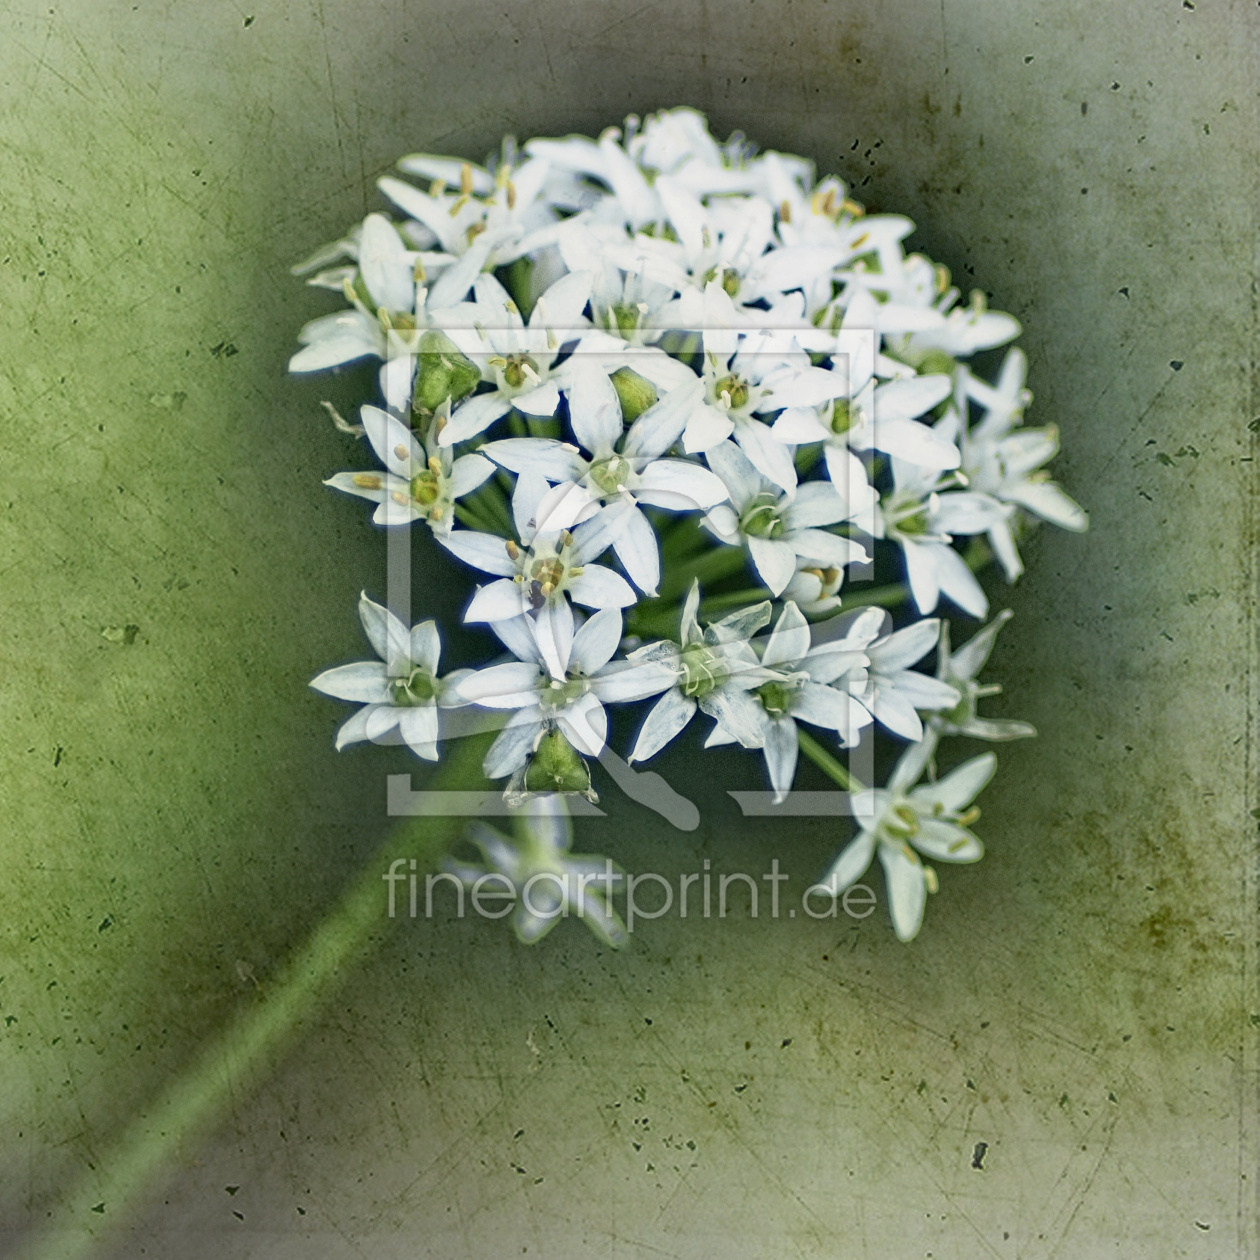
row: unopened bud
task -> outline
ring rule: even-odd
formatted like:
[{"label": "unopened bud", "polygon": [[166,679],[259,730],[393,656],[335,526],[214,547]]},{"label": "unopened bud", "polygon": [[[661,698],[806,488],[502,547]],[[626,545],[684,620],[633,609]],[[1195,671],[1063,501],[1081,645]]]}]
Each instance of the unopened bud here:
[{"label": "unopened bud", "polygon": [[655,385],[626,366],[613,373],[610,379],[621,405],[623,419],[627,424],[631,423],[658,401],[658,394]]},{"label": "unopened bud", "polygon": [[445,334],[431,329],[420,338],[412,406],[414,411],[424,415],[432,414],[448,397],[454,402],[468,395],[475,389],[481,378],[480,371]]}]

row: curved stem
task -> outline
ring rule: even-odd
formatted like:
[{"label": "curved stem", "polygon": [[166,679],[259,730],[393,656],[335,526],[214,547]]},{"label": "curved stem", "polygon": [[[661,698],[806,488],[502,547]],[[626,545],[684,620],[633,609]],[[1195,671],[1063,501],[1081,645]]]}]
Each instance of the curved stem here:
[{"label": "curved stem", "polygon": [[[112,1221],[124,1217],[183,1159],[190,1147],[273,1068],[296,1034],[311,1022],[350,976],[355,965],[384,940],[390,927],[381,875],[402,858],[404,871],[415,857],[419,871],[433,870],[466,821],[461,816],[411,818],[392,831],[374,857],[352,882],[341,899],[265,988],[260,999],[213,1036],[185,1074],[172,1082],[133,1125],[96,1173],[75,1191],[70,1202],[81,1215],[93,1204],[102,1202]],[[493,735],[475,735],[450,744],[445,759],[426,786],[445,790],[483,783],[480,764]],[[30,1240],[28,1260],[78,1260],[98,1251],[98,1239],[87,1231],[69,1236],[61,1230]]]},{"label": "curved stem", "polygon": [[850,792],[858,792],[866,790],[863,784],[852,775],[824,748],[814,739],[798,726],[798,743],[801,751],[843,789]]}]

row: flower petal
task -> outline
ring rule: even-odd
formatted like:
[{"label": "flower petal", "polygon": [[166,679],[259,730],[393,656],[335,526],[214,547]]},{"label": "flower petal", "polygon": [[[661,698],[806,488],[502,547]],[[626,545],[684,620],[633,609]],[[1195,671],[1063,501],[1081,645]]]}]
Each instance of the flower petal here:
[{"label": "flower petal", "polygon": [[592,692],[587,692],[577,698],[568,706],[557,713],[556,720],[565,736],[577,751],[588,756],[597,756],[603,749],[607,733],[607,714],[597,696]]},{"label": "flower petal", "polygon": [[520,769],[526,764],[542,726],[541,710],[536,706],[519,709],[503,728],[487,752],[483,762],[483,771],[488,779],[497,779],[510,775]]},{"label": "flower petal", "polygon": [[642,726],[633,750],[627,759],[629,763],[646,760],[655,755],[684,729],[694,715],[697,705],[695,699],[683,696],[679,689],[673,687],[663,695],[649,713]]},{"label": "flower petal", "polygon": [[546,682],[537,665],[533,662],[514,661],[477,670],[462,681],[459,688],[460,695],[471,702],[493,708],[523,708],[536,703],[539,688]]},{"label": "flower petal", "polygon": [[557,596],[545,601],[538,611],[534,623],[534,630],[540,654],[553,679],[564,681],[569,669],[572,649],[574,642],[574,622],[572,608],[563,596]]},{"label": "flower petal", "polygon": [[644,467],[634,487],[634,495],[641,502],[675,511],[708,510],[729,497],[728,489],[720,477],[698,463],[677,459],[658,459]]},{"label": "flower petal", "polygon": [[921,926],[926,902],[926,881],[922,865],[917,856],[906,846],[896,848],[882,843],[879,847],[879,856],[885,871],[892,921],[898,938],[904,942],[912,940],[917,934]]},{"label": "flower petal", "polygon": [[838,895],[859,879],[867,870],[874,855],[875,841],[873,832],[861,831],[838,856],[819,883]]},{"label": "flower petal", "polygon": [[795,603],[789,600],[785,604],[766,645],[762,663],[768,667],[796,662],[805,656],[810,646],[810,630],[808,622]]},{"label": "flower petal", "polygon": [[409,654],[411,661],[436,677],[439,667],[441,646],[439,633],[436,624],[432,619],[413,625],[410,634]]},{"label": "flower petal", "polygon": [[370,600],[363,592],[359,605],[359,614],[366,633],[374,649],[384,662],[390,675],[395,676],[402,672],[404,663],[409,659],[410,635],[408,630],[394,613],[387,608]]},{"label": "flower petal", "polygon": [[636,419],[630,427],[622,444],[622,453],[629,458],[644,457],[657,458],[678,442],[691,414],[704,398],[704,383],[698,378],[671,390],[655,404]]},{"label": "flower petal", "polygon": [[938,804],[947,812],[959,812],[975,798],[992,777],[996,768],[996,757],[994,753],[988,752],[964,762],[934,784],[925,784],[912,790],[910,795],[915,804],[926,808]]},{"label": "flower petal", "polygon": [[597,612],[585,622],[573,637],[569,660],[570,672],[592,676],[608,663],[616,651],[622,636],[623,621],[619,608],[605,608]]},{"label": "flower petal", "polygon": [[483,484],[494,473],[494,463],[477,453],[469,453],[454,460],[449,482],[450,494],[453,499],[461,498]]},{"label": "flower petal", "polygon": [[450,420],[439,435],[438,442],[443,447],[449,447],[478,435],[511,409],[511,403],[496,392],[470,396],[454,408]]},{"label": "flower petal", "polygon": [[509,579],[504,578],[477,589],[464,615],[465,622],[493,622],[521,615],[526,607],[522,586]]},{"label": "flower petal", "polygon": [[480,448],[481,453],[513,472],[519,474],[529,472],[553,482],[573,480],[581,476],[586,470],[586,462],[572,444],[549,438],[522,437],[488,442]]},{"label": "flower petal", "polygon": [[575,370],[568,394],[570,423],[574,435],[583,448],[599,459],[611,454],[624,429],[620,401],[609,377],[598,365],[584,364]]},{"label": "flower petal", "polygon": [[734,438],[750,461],[769,481],[789,492],[796,488],[798,479],[790,448],[774,437],[768,425],[754,419],[745,419],[734,425]]},{"label": "flower petal", "polygon": [[796,767],[799,748],[796,724],[789,716],[770,721],[765,738],[764,755],[775,797],[775,804],[782,802],[790,790]]},{"label": "flower petal", "polygon": [[325,671],[312,680],[309,685],[320,692],[336,698],[368,704],[387,703],[389,699],[388,680],[385,664],[378,662],[357,662]]},{"label": "flower petal", "polygon": [[496,535],[474,530],[457,529],[437,541],[465,563],[481,571],[505,577],[515,576],[518,567],[506,551],[506,540]]},{"label": "flower petal", "polygon": [[677,670],[664,661],[613,661],[606,665],[592,681],[592,690],[605,703],[627,703],[642,700],[674,687],[678,679]]},{"label": "flower petal", "polygon": [[788,542],[752,537],[748,537],[747,542],[755,566],[759,574],[774,595],[778,596],[785,588],[795,572],[796,564],[796,553]]},{"label": "flower petal", "polygon": [[614,551],[631,579],[647,597],[655,597],[660,576],[659,546],[656,534],[649,522],[642,512],[636,509],[628,517],[624,527],[614,540]]},{"label": "flower petal", "polygon": [[406,708],[401,711],[398,724],[403,739],[416,755],[424,759],[434,761],[438,760],[438,714],[436,705],[430,704]]}]

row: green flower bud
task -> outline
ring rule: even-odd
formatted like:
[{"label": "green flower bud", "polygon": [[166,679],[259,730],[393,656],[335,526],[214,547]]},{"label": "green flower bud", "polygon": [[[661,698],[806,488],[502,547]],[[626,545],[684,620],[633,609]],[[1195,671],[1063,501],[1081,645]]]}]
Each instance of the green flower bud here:
[{"label": "green flower bud", "polygon": [[589,766],[559,730],[551,730],[544,735],[526,771],[524,784],[526,791],[544,793],[577,793],[590,797],[592,793]]},{"label": "green flower bud", "polygon": [[431,415],[449,396],[453,403],[471,393],[480,381],[482,375],[476,365],[460,352],[455,344],[441,332],[430,330],[420,338],[417,369],[412,404],[413,410],[422,415]]},{"label": "green flower bud", "polygon": [[836,398],[833,402],[830,426],[834,434],[842,434],[848,431],[852,426],[854,417],[851,412],[849,404],[846,400]]},{"label": "green flower bud", "polygon": [[620,401],[624,422],[630,424],[658,401],[658,394],[653,384],[626,366],[613,373],[610,379]]}]

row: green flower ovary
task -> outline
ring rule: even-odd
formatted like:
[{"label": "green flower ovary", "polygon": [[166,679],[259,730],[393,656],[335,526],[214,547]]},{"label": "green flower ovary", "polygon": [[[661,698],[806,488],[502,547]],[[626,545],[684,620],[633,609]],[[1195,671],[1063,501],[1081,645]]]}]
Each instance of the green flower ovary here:
[{"label": "green flower ovary", "polygon": [[763,492],[754,497],[740,518],[740,529],[746,536],[775,540],[781,539],[785,531],[785,525],[778,513],[778,496],[768,492]]},{"label": "green flower ovary", "polygon": [[440,498],[442,493],[441,476],[430,468],[413,476],[410,486],[410,493],[413,500],[424,508],[432,507]]},{"label": "green flower ovary", "polygon": [[415,667],[408,675],[390,679],[388,685],[392,705],[413,707],[429,703],[436,698],[437,692],[436,680],[431,673],[421,667]]},{"label": "green flower ovary", "polygon": [[589,477],[600,490],[609,495],[617,493],[626,483],[628,477],[633,470],[629,462],[621,456],[615,455],[592,465],[589,471]]},{"label": "green flower ovary", "polygon": [[541,709],[555,711],[566,707],[589,689],[586,679],[571,678],[562,683],[554,679],[549,686],[539,693],[539,705]]},{"label": "green flower ovary", "polygon": [[756,693],[767,713],[773,718],[781,718],[789,713],[795,697],[796,688],[786,683],[771,680],[757,689]]},{"label": "green flower ovary", "polygon": [[685,647],[680,654],[681,677],[680,688],[684,696],[698,698],[705,696],[719,685],[725,673],[718,656],[703,644],[697,643]]},{"label": "green flower ovary", "polygon": [[506,357],[500,366],[506,383],[511,389],[520,389],[530,378],[526,368],[537,379],[538,365],[529,355],[518,353]]},{"label": "green flower ovary", "polygon": [[728,395],[730,408],[737,410],[747,405],[749,394],[749,386],[741,377],[732,373],[716,381],[714,387],[714,397],[721,400],[723,394]]}]

